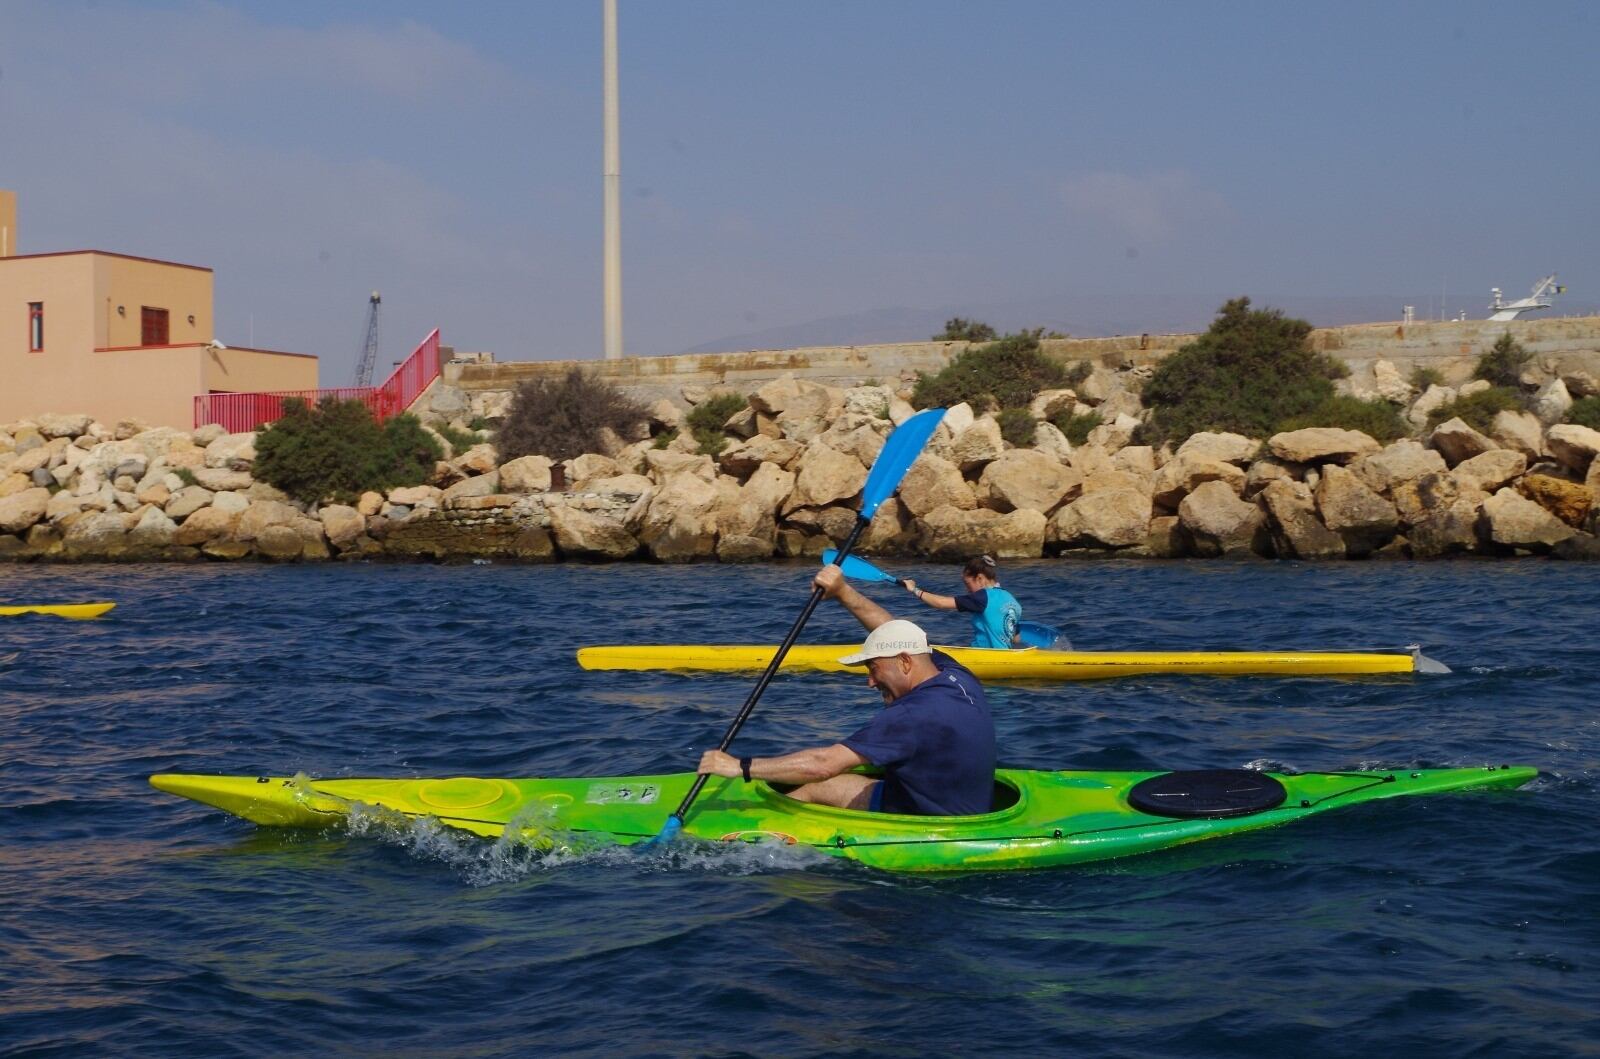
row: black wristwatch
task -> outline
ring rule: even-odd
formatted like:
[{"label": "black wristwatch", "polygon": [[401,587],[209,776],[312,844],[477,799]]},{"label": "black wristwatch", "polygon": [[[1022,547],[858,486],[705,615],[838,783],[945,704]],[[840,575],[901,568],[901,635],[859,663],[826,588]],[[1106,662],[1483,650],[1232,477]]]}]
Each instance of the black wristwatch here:
[{"label": "black wristwatch", "polygon": [[739,764],[743,779],[746,783],[751,782],[752,778],[751,773],[752,757],[747,756],[739,758]]}]

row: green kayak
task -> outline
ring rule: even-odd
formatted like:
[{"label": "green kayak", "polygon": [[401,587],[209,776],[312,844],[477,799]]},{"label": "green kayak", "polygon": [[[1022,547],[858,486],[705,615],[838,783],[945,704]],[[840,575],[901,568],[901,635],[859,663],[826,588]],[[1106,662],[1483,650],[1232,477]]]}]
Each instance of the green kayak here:
[{"label": "green kayak", "polygon": [[[1383,799],[1476,788],[1515,788],[1538,776],[1536,768],[1501,766],[1410,771],[1273,774],[1234,769],[1173,773],[997,770],[995,811],[977,816],[927,817],[853,811],[796,802],[768,783],[711,778],[684,823],[685,835],[722,842],[775,842],[802,845],[882,869],[925,872],[1040,868],[1118,858],[1289,822],[1322,811]],[[511,836],[550,848],[586,848],[598,842],[628,845],[654,837],[696,777],[684,774],[601,778],[543,778],[327,779],[157,774],[149,780],[155,788],[220,808],[263,826],[327,827],[357,812],[391,813],[400,818],[434,818],[443,824],[489,838]]]}]

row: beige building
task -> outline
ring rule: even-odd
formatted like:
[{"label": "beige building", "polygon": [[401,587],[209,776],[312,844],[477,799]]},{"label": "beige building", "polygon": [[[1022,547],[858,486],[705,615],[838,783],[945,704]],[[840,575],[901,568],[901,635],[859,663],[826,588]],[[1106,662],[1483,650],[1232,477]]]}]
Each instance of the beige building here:
[{"label": "beige building", "polygon": [[50,412],[85,412],[108,424],[127,417],[186,430],[194,425],[194,397],[209,393],[312,390],[318,386],[318,360],[311,355],[225,346],[215,341],[213,322],[213,272],[208,268],[92,250],[17,255],[15,193],[0,190],[0,423]]}]

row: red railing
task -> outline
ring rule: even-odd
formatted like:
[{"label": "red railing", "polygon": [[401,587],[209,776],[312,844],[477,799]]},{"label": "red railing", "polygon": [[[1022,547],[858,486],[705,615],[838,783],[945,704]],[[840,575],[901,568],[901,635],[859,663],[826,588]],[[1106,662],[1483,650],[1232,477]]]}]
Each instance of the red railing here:
[{"label": "red railing", "polygon": [[211,423],[221,424],[231,433],[248,432],[282,418],[284,399],[299,398],[312,405],[326,397],[348,400],[362,400],[380,422],[405,411],[440,374],[439,330],[435,328],[381,385],[368,387],[350,387],[289,391],[205,394],[194,397],[194,424],[196,428]]}]

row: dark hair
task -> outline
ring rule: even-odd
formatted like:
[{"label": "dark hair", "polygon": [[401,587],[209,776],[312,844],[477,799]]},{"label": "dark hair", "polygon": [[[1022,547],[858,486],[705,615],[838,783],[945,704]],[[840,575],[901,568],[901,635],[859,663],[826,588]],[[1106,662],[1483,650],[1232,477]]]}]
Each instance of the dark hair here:
[{"label": "dark hair", "polygon": [[998,569],[996,559],[986,554],[969,560],[965,565],[963,571],[964,575],[973,577],[984,576],[998,580]]}]

